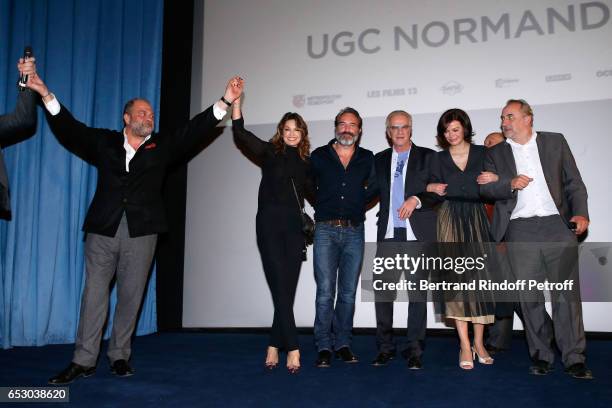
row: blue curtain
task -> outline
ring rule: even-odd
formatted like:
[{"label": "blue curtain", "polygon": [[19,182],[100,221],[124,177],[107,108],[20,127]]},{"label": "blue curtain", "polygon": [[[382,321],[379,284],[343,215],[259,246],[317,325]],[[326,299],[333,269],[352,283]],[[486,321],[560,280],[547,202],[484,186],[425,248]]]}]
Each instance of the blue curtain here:
[{"label": "blue curtain", "polygon": [[[0,340],[2,347],[39,345],[74,342],[78,323],[81,293],[84,285],[84,236],[81,227],[96,186],[96,170],[61,147],[47,125],[41,107],[38,111],[39,124],[35,136],[4,150],[11,190],[12,222],[0,221]],[[16,61],[22,54],[25,45],[32,45],[39,74],[62,103],[81,121],[91,126],[119,129],[123,127],[121,114],[124,102],[136,95],[150,100],[159,119],[163,9],[163,0],[0,0],[0,113],[14,109],[16,97]],[[153,270],[136,331],[140,335],[156,331],[155,274]],[[110,334],[116,297],[113,290],[106,337]]]}]

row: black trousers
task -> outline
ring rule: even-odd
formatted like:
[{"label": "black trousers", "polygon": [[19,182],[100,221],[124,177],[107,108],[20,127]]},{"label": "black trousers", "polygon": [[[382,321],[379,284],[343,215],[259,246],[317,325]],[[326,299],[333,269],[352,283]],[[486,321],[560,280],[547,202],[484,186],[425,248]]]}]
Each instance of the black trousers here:
[{"label": "black trousers", "polygon": [[256,221],[257,241],[267,282],[270,290],[274,306],[274,314],[269,345],[287,351],[299,349],[293,309],[296,290],[303,256],[304,240],[301,231],[301,220],[297,208],[269,207],[270,208],[259,209]]},{"label": "black trousers", "polygon": [[[424,350],[427,319],[427,306],[426,297],[417,301],[409,301],[408,306],[407,333],[405,341],[401,348],[401,354],[406,358],[414,355],[420,357]],[[379,301],[375,302],[376,321],[376,339],[378,351],[388,353],[395,354],[396,350],[396,346],[393,337],[393,312],[394,302],[388,300],[388,294],[385,294],[386,301]],[[406,242],[406,228],[394,228],[394,238],[384,240],[383,242]],[[401,276],[390,277],[390,281],[398,281]]]}]

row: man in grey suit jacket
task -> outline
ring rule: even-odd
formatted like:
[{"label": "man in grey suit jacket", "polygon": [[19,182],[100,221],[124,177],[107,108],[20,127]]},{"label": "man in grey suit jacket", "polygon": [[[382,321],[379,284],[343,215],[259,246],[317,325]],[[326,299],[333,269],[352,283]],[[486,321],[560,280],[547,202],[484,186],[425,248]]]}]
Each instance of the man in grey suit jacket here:
[{"label": "man in grey suit jacket", "polygon": [[553,314],[552,319],[545,310],[543,293],[538,293],[535,301],[524,292],[519,295],[523,312],[526,335],[530,354],[534,362],[529,371],[535,375],[544,375],[551,372],[555,354],[552,347],[553,333],[567,372],[575,378],[592,379],[592,374],[585,364],[585,339],[577,275],[577,236],[585,232],[589,224],[586,189],[566,140],[560,133],[533,132],[533,111],[525,100],[509,100],[502,111],[501,120],[502,129],[508,140],[487,150],[485,158],[485,170],[498,174],[498,181],[481,186],[481,194],[486,198],[496,201],[491,230],[495,241],[505,240],[510,243],[564,243],[561,247],[549,244],[528,245],[529,250],[519,249],[520,244],[510,244],[508,250],[513,273],[520,279],[550,280],[563,268],[564,273],[573,272],[575,290],[572,299],[565,298],[568,294],[551,293]]}]

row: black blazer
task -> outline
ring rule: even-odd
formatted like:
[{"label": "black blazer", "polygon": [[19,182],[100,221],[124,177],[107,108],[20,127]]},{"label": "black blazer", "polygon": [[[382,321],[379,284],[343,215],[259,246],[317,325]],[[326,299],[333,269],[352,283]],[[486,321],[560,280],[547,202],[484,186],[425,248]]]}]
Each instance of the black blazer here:
[{"label": "black blazer", "polygon": [[[540,161],[548,187],[554,202],[564,222],[568,223],[571,216],[580,215],[588,218],[587,191],[567,142],[562,134],[546,132],[537,132],[537,143]],[[491,229],[493,237],[498,242],[502,240],[506,232],[512,212],[517,203],[518,191],[511,191],[511,179],[517,176],[517,170],[511,147],[506,141],[486,150],[484,169],[496,173],[499,177],[498,182],[481,185],[480,189],[481,195],[487,199],[496,201]]]},{"label": "black blazer", "polygon": [[130,171],[126,173],[125,166],[126,151],[123,146],[124,142],[123,132],[105,129],[91,128],[76,120],[65,107],[61,106],[60,113],[54,116],[47,113],[47,117],[52,130],[62,145],[78,156],[98,168],[98,175],[96,191],[87,213],[83,227],[83,231],[114,237],[124,211],[127,218],[130,237],[134,237],[163,232],[167,229],[165,210],[162,199],[162,187],[167,167],[174,161],[184,157],[188,153],[198,148],[204,134],[213,129],[219,121],[214,116],[212,106],[192,119],[179,129],[168,133],[153,133],[150,139],[139,147],[129,166]]},{"label": "black blazer", "polygon": [[[435,153],[432,149],[416,146],[413,142],[407,165],[404,192],[405,199],[416,195],[421,201],[422,208],[414,211],[409,220],[412,229],[418,241],[436,242],[436,225],[437,217],[434,207],[439,201],[434,193],[427,193],[426,188],[430,178],[431,162]],[[377,241],[383,241],[386,233],[390,207],[390,195],[392,147],[375,154],[376,186],[380,203],[377,225]]]},{"label": "black blazer", "polygon": [[[36,105],[36,95],[31,90],[27,89],[19,92],[19,94],[14,112],[0,116],[0,143],[2,147],[8,146],[31,137],[35,133],[37,124]],[[8,176],[2,152],[0,149],[0,218],[11,219],[11,214]]]}]

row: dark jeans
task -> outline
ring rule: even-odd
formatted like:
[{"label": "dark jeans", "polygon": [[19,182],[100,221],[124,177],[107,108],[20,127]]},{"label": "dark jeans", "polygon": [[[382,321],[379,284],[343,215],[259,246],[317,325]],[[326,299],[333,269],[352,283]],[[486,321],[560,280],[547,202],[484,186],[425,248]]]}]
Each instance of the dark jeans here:
[{"label": "dark jeans", "polygon": [[[317,286],[316,297],[316,312],[314,326],[314,333],[315,343],[318,351],[338,349],[345,346],[351,347],[353,321],[355,306],[355,299],[364,250],[364,228],[363,223],[356,227],[339,227],[317,222],[315,231],[314,244],[314,273]],[[336,284],[338,289],[338,295],[336,299]]]}]

